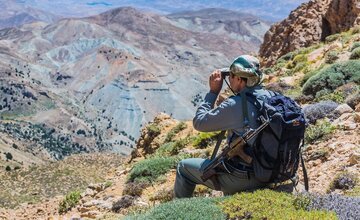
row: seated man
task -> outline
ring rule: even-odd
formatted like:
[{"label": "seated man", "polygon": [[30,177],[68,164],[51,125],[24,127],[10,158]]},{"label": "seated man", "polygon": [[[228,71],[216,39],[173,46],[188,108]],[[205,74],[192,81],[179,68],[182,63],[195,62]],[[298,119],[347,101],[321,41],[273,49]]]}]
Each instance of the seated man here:
[{"label": "seated man", "polygon": [[[215,102],[222,88],[224,78],[221,74],[220,70],[216,70],[210,75],[209,82],[210,90],[205,96],[204,101],[198,109],[193,120],[193,125],[196,130],[204,132],[219,131],[227,130],[227,140],[228,144],[235,138],[244,134],[248,128],[257,128],[259,125],[257,119],[260,113],[256,107],[246,99],[245,93],[251,93],[257,96],[271,96],[270,92],[263,89],[261,83],[263,74],[260,71],[258,59],[252,56],[246,55],[242,55],[233,62],[230,67],[229,86],[234,94],[225,100],[218,106],[214,107]],[[266,186],[266,184],[258,181],[254,176],[251,165],[241,160],[233,160],[226,161],[226,167],[230,168],[230,173],[227,171],[217,173],[217,181],[216,185],[226,194],[231,194],[242,191],[256,189]],[[176,198],[191,197],[195,188],[196,184],[202,184],[215,190],[215,183],[210,179],[205,182],[201,180],[202,168],[211,161],[199,158],[191,158],[183,160],[178,164],[174,191]]]}]

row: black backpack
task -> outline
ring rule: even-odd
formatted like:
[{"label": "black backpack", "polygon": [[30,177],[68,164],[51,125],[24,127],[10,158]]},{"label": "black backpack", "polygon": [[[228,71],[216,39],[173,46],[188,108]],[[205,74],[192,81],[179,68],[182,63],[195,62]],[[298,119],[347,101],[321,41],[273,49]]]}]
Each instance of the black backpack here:
[{"label": "black backpack", "polygon": [[304,139],[306,123],[305,117],[299,105],[297,104],[290,98],[278,93],[270,91],[274,95],[270,97],[262,96],[257,97],[250,93],[246,93],[247,100],[256,106],[264,118],[270,122],[268,126],[262,131],[259,134],[252,146],[251,151],[253,158],[252,166],[253,165],[255,176],[259,181],[273,183],[281,182],[291,179],[295,185],[294,178],[298,169],[299,163],[301,161],[303,167],[304,175],[305,189],[308,190],[308,184],[307,175],[301,153],[304,145]]}]

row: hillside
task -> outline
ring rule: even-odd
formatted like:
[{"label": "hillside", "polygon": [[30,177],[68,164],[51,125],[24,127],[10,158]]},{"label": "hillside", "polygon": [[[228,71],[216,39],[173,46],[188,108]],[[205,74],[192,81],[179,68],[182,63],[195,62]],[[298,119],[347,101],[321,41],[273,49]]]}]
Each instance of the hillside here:
[{"label": "hillside", "polygon": [[[304,154],[310,180],[310,194],[296,195],[296,191],[289,188],[290,183],[285,183],[279,186],[270,186],[276,191],[262,190],[251,193],[242,193],[229,197],[223,197],[222,193],[210,190],[200,186],[195,189],[195,199],[173,200],[173,188],[175,176],[175,166],[180,159],[190,157],[209,157],[215,142],[217,133],[200,133],[194,130],[191,122],[182,122],[162,113],[142,129],[140,137],[137,141],[136,149],[123,165],[115,164],[108,165],[113,171],[97,185],[91,184],[76,197],[76,185],[68,188],[67,192],[72,192],[73,198],[79,198],[79,202],[66,212],[59,213],[59,207],[69,207],[58,204],[65,198],[60,196],[50,199],[43,199],[41,204],[24,204],[15,210],[5,209],[1,211],[3,216],[13,216],[43,218],[50,216],[79,217],[110,219],[119,219],[125,216],[130,219],[169,218],[174,215],[188,218],[211,215],[215,219],[238,218],[246,216],[266,216],[270,219],[279,219],[285,213],[295,219],[356,219],[360,210],[359,178],[360,158],[360,108],[359,67],[360,63],[358,54],[360,34],[359,27],[354,27],[347,32],[331,35],[325,43],[316,45],[290,53],[278,60],[266,84],[268,87],[291,96],[301,103],[309,123],[306,134]],[[242,204],[243,199],[247,201],[259,202],[260,208],[250,205]],[[296,190],[302,192],[303,178],[300,170],[300,182]],[[344,80],[339,80],[342,74],[346,75],[351,70],[351,77],[345,76]],[[67,163],[70,171],[79,165]],[[21,171],[13,171],[5,175],[15,175]],[[227,209],[225,204],[231,204],[232,209]],[[325,78],[329,83],[321,84]],[[68,197],[65,201],[74,201]],[[271,207],[272,213],[266,208]]]},{"label": "hillside", "polygon": [[243,41],[244,42],[251,42],[255,44],[261,44],[265,33],[269,28],[269,22],[264,21],[250,14],[242,13],[224,9],[209,8],[197,11],[180,12],[168,15],[166,16],[172,20],[174,25],[193,31],[197,32],[210,33],[223,36],[229,35],[231,38]]},{"label": "hillside", "polygon": [[61,17],[48,12],[31,7],[20,4],[19,2],[6,0],[0,0],[0,5],[2,6],[1,10],[0,21],[0,29],[18,26],[39,21],[47,23],[52,23],[60,19]]}]

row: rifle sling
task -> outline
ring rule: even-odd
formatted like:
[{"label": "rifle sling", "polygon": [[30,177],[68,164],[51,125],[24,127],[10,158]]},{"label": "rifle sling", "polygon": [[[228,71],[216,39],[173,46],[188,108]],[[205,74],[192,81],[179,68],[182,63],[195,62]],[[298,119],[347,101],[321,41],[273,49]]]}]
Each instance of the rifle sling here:
[{"label": "rifle sling", "polygon": [[216,144],[210,160],[213,161],[213,160],[216,156],[218,152],[219,148],[224,136],[226,131],[221,131],[221,132],[218,137],[217,142]]},{"label": "rifle sling", "polygon": [[301,163],[302,167],[304,180],[305,189],[308,193],[309,187],[308,178],[307,171],[305,165],[304,159],[303,158],[302,151],[304,147],[304,141],[303,139],[302,148],[300,154]]}]

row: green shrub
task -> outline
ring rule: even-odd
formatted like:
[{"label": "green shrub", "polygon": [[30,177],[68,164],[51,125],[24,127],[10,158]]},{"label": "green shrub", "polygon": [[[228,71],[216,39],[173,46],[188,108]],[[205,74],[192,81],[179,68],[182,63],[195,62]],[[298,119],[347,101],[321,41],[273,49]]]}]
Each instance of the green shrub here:
[{"label": "green shrub", "polygon": [[343,63],[337,63],[333,64],[328,67],[322,69],[315,75],[309,78],[303,86],[303,90],[302,90],[305,95],[316,95],[316,93],[322,90],[328,90],[329,92],[333,91],[340,86],[351,82],[360,83],[360,61],[355,60],[351,60]]},{"label": "green shrub", "polygon": [[170,201],[174,198],[174,192],[173,188],[169,189],[163,190],[165,189],[163,189],[156,192],[155,192],[153,196],[151,196],[149,200],[152,201],[160,201],[162,203]]},{"label": "green shrub", "polygon": [[335,126],[334,126],[329,122],[325,120],[318,120],[315,125],[311,125],[306,129],[305,138],[305,142],[308,143],[312,143],[317,140],[330,134],[334,132],[336,128]]},{"label": "green shrub", "polygon": [[292,51],[294,52],[290,52],[280,57],[277,62],[283,62],[292,60],[295,56],[296,54],[296,52]]},{"label": "green shrub", "polygon": [[80,192],[76,191],[75,191],[66,195],[66,196],[59,204],[59,213],[61,214],[66,212],[77,205],[81,197],[80,194]]},{"label": "green shrub", "polygon": [[351,29],[351,34],[355,34],[360,33],[360,26],[356,26]]},{"label": "green shrub", "polygon": [[5,154],[7,160],[12,160],[13,158],[12,154],[9,152]]},{"label": "green shrub", "polygon": [[7,172],[11,171],[11,167],[7,165],[5,169],[5,171],[9,171]]},{"label": "green shrub", "polygon": [[227,215],[227,219],[337,219],[335,212],[317,211],[306,211],[304,207],[308,206],[309,202],[303,199],[297,199],[290,194],[268,190],[258,190],[252,193],[241,193],[225,199],[220,205],[222,209]]},{"label": "green shrub", "polygon": [[350,58],[351,60],[355,60],[360,58],[360,48],[355,48],[351,53]]},{"label": "green shrub", "polygon": [[182,219],[191,220],[205,219],[220,220],[225,220],[226,218],[225,214],[221,212],[221,209],[216,205],[219,199],[211,198],[187,198],[185,199],[180,199],[174,200],[170,202],[164,203],[157,206],[143,214],[139,214],[131,216],[127,216],[125,219],[150,220],[178,220]]},{"label": "green shrub", "polygon": [[339,58],[338,53],[337,51],[331,51],[327,53],[325,57],[325,63],[330,64],[334,63],[338,58]]},{"label": "green shrub", "polygon": [[352,51],[357,48],[360,47],[360,42],[354,42],[352,45],[350,52],[351,51]]},{"label": "green shrub", "polygon": [[208,147],[212,142],[218,138],[219,132],[200,132],[198,136],[197,135],[193,141],[193,145],[194,147],[202,149]]},{"label": "green shrub", "polygon": [[329,43],[334,41],[340,38],[341,36],[341,34],[335,34],[333,35],[328,36],[325,38],[325,42]]},{"label": "green shrub", "polygon": [[177,155],[180,151],[182,149],[188,144],[189,140],[188,138],[184,138],[186,139],[181,139],[174,142],[168,142],[164,144],[157,149],[155,153],[156,156],[161,156],[165,157],[166,156],[170,156]]},{"label": "green shrub", "polygon": [[149,136],[154,137],[155,137],[160,134],[160,128],[155,124],[149,124],[147,127],[148,132]]},{"label": "green shrub", "polygon": [[329,91],[323,90],[319,92],[318,92],[314,101],[317,102],[331,100],[329,101],[333,101],[337,103],[344,103],[345,97],[344,93],[337,91],[331,93],[327,92]]},{"label": "green shrub", "polygon": [[182,159],[178,156],[174,157],[159,157],[155,156],[155,157],[148,158],[138,162],[135,164],[130,172],[129,177],[129,181],[141,181],[152,182],[156,181],[159,177],[167,172],[171,169],[176,168],[177,163]]},{"label": "green shrub", "polygon": [[183,122],[179,122],[181,123],[177,124],[174,128],[170,130],[166,136],[165,141],[164,139],[165,144],[167,142],[173,141],[172,140],[176,134],[185,129],[188,126]]}]

